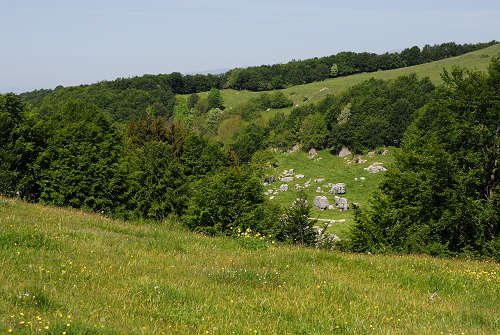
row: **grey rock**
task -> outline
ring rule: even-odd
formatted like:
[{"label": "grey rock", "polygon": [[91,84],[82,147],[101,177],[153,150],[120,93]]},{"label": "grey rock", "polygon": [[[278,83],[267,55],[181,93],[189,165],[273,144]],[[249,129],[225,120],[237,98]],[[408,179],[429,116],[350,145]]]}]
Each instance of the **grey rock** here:
[{"label": "grey rock", "polygon": [[309,159],[313,159],[317,157],[318,153],[317,152],[314,148],[311,148],[308,153],[308,157]]},{"label": "grey rock", "polygon": [[314,199],[314,206],[319,209],[322,210],[324,210],[328,208],[330,204],[329,203],[327,197],[323,196],[316,196]]},{"label": "grey rock", "polygon": [[346,198],[338,198],[338,204],[336,200],[336,204],[340,211],[347,211],[349,208],[348,202]]},{"label": "grey rock", "polygon": [[339,155],[339,157],[343,158],[351,154],[350,150],[347,147],[343,147],[341,151],[340,151],[338,155]]},{"label": "grey rock", "polygon": [[338,184],[334,184],[330,190],[330,193],[335,194],[345,194],[346,190],[346,186],[345,183],[336,183]]},{"label": "grey rock", "polygon": [[283,192],[288,191],[288,186],[287,184],[283,184],[281,185],[280,186],[280,191]]},{"label": "grey rock", "polygon": [[281,181],[286,183],[291,182],[295,179],[292,177],[283,177],[282,179],[281,177]]},{"label": "grey rock", "polygon": [[381,165],[384,163],[376,162],[365,168],[363,169],[373,174],[375,173],[387,171],[387,169]]},{"label": "grey rock", "polygon": [[325,179],[323,178],[317,178],[319,179],[314,179],[314,182],[317,183],[321,183],[325,181]]},{"label": "grey rock", "polygon": [[322,187],[317,187],[316,192],[317,193],[323,193],[322,189],[320,188]]}]

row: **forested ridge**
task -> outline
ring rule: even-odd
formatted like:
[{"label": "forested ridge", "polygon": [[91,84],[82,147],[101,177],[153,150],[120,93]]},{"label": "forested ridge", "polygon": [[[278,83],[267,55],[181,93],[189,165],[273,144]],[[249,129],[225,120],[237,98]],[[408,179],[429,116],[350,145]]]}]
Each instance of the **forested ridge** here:
[{"label": "forested ridge", "polygon": [[[443,84],[436,87],[429,79],[410,75],[391,80],[368,80],[337,95],[331,95],[318,103],[294,107],[289,114],[279,112],[267,121],[259,117],[261,111],[270,106],[290,106],[290,100],[280,92],[262,93],[257,98],[231,110],[226,109],[218,89],[213,86],[207,98],[192,94],[187,103],[188,116],[179,120],[171,117],[175,107],[175,96],[166,79],[155,86],[150,84],[161,77],[154,76],[69,88],[59,88],[44,98],[36,109],[14,94],[0,95],[0,194],[20,197],[28,201],[81,208],[125,219],[163,220],[172,216],[179,218],[192,230],[211,235],[222,234],[237,236],[248,230],[285,242],[314,245],[317,241],[309,216],[312,205],[301,195],[286,209],[264,198],[263,181],[267,168],[273,165],[276,152],[285,152],[293,147],[324,149],[336,154],[345,146],[355,154],[387,146],[401,147],[401,152],[374,196],[370,208],[357,209],[351,239],[335,244],[344,250],[379,252],[419,252],[440,255],[464,254],[500,258],[498,178],[500,99],[500,59],[493,56],[487,73],[458,69],[442,74]],[[216,140],[217,129],[234,115],[239,115],[247,121],[225,144]],[[133,114],[137,110],[144,110],[143,114]]]},{"label": "forested ridge", "polygon": [[160,116],[168,119],[174,114],[175,94],[188,94],[208,91],[213,88],[230,88],[240,90],[263,91],[283,88],[357,73],[400,68],[456,56],[496,44],[496,40],[487,43],[467,44],[458,44],[451,42],[433,46],[427,45],[421,49],[417,45],[399,52],[379,54],[370,53],[341,52],[332,56],[302,60],[295,60],[285,64],[266,65],[234,69],[219,75],[183,75],[177,72],[169,74],[147,75],[130,78],[121,78],[111,81],[103,81],[95,84],[66,87],[59,86],[54,89],[42,89],[20,94],[21,98],[42,113],[47,113],[51,109],[58,108],[69,99],[79,98],[91,102],[108,113],[113,121],[125,122],[135,117],[142,117],[147,114],[151,116]]}]

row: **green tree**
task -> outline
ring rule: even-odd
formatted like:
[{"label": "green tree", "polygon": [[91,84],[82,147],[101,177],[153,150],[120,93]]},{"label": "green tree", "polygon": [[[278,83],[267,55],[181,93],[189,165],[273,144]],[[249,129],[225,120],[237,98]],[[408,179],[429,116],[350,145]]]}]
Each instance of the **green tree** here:
[{"label": "green tree", "polygon": [[39,155],[34,165],[34,173],[39,176],[40,200],[44,202],[61,206],[68,206],[112,213],[118,201],[117,196],[122,193],[122,184],[119,174],[119,161],[123,154],[121,138],[117,131],[95,105],[78,101],[69,101],[49,122],[54,127],[53,134],[48,140],[47,148]]},{"label": "green tree", "polygon": [[312,206],[305,198],[305,194],[301,191],[296,199],[292,204],[284,213],[280,218],[280,223],[275,226],[274,235],[278,240],[293,244],[312,245],[315,243],[316,237],[317,235],[313,228],[315,222],[309,219]]},{"label": "green tree", "polygon": [[488,76],[480,72],[473,72],[455,69],[450,73],[445,71],[443,76],[444,85],[438,88],[432,100],[422,109],[404,137],[401,154],[397,155],[395,164],[388,172],[372,202],[372,209],[357,216],[351,244],[356,251],[368,251],[393,250],[400,252],[424,252],[433,254],[468,253],[491,256],[500,259],[499,221],[500,215],[500,206],[497,188],[499,173],[497,167],[498,163],[500,138],[498,121],[500,117],[500,60],[496,57],[490,65]]},{"label": "green tree", "polygon": [[326,145],[327,131],[326,125],[323,114],[318,113],[314,113],[316,114],[308,115],[303,121],[300,130],[300,139],[303,145],[303,149],[307,151],[312,148],[322,148]]},{"label": "green tree", "polygon": [[334,63],[334,65],[333,63],[330,69],[330,76],[333,77],[337,77],[339,73],[338,69],[338,65]]},{"label": "green tree", "polygon": [[188,108],[191,109],[196,105],[200,98],[198,94],[194,93],[189,96],[187,104]]},{"label": "green tree", "polygon": [[127,182],[128,186],[127,195],[128,202],[127,206],[129,215],[135,217],[152,219],[161,221],[170,214],[182,215],[187,199],[187,186],[184,172],[185,168],[176,157],[174,147],[170,144],[163,142],[153,141],[146,143],[141,147],[133,151],[127,158],[127,169],[128,173]]},{"label": "green tree", "polygon": [[223,104],[223,99],[219,89],[215,88],[213,88],[209,91],[208,96],[208,109],[211,109],[218,108],[223,110],[225,108]]},{"label": "green tree", "polygon": [[209,175],[194,184],[188,209],[185,218],[186,225],[196,231],[200,231],[212,235],[220,233],[227,234],[233,234],[238,228],[243,231],[249,228],[261,232],[266,231],[267,228],[262,227],[262,206],[264,202],[263,190],[259,180],[254,177],[248,172],[243,171],[237,168],[229,168],[231,169],[221,171],[215,175]]}]

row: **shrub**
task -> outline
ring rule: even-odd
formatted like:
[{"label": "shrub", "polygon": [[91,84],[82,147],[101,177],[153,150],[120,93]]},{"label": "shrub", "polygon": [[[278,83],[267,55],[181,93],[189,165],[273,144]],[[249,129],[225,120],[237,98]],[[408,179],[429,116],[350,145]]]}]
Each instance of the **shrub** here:
[{"label": "shrub", "polygon": [[293,202],[291,206],[281,216],[279,224],[274,227],[274,235],[278,240],[294,244],[301,244],[310,246],[315,244],[317,234],[313,229],[314,221],[309,219],[310,213],[312,207],[307,200],[305,200],[303,193],[299,193],[299,198]]},{"label": "shrub", "polygon": [[259,181],[248,172],[235,168],[229,168],[214,175],[210,175],[203,178],[193,184],[191,197],[185,220],[187,226],[193,230],[202,232],[210,235],[221,234],[230,234],[239,228],[242,232],[249,228],[256,231],[262,231],[266,230],[259,221],[263,218],[266,210],[263,206],[264,199],[262,186]]}]

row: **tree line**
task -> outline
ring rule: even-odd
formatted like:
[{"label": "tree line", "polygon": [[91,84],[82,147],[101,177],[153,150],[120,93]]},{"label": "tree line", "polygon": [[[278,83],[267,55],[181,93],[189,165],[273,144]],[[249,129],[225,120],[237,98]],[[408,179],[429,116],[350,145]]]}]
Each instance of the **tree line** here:
[{"label": "tree line", "polygon": [[44,89],[23,93],[19,95],[32,106],[44,112],[51,108],[60,108],[59,104],[70,99],[84,99],[92,102],[102,109],[106,110],[115,121],[129,121],[134,115],[134,109],[148,110],[151,115],[167,118],[174,114],[175,94],[190,94],[208,91],[213,88],[221,89],[226,88],[241,90],[261,91],[285,88],[296,85],[309,83],[339,76],[345,76],[357,73],[393,69],[425,63],[459,55],[496,44],[496,40],[487,43],[461,44],[450,42],[437,45],[427,45],[420,49],[417,45],[399,52],[379,54],[369,53],[341,52],[335,55],[325,57],[302,60],[294,60],[285,64],[266,65],[244,68],[237,68],[218,75],[186,75],[176,72],[170,74],[148,75],[130,78],[121,78],[111,81],[103,81],[95,84],[70,87],[57,86],[54,90]]}]

